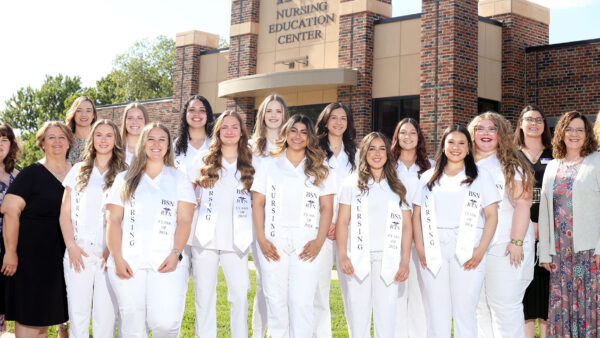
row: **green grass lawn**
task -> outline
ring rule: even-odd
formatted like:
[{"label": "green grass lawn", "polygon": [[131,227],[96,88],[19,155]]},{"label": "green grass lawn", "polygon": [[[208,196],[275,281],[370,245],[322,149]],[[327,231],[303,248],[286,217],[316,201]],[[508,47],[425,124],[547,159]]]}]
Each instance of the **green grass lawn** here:
[{"label": "green grass lawn", "polygon": [[[331,284],[330,301],[332,320],[332,333],[334,338],[342,338],[348,337],[347,327],[338,280],[332,280]],[[230,337],[229,318],[229,304],[227,301],[227,289],[225,279],[221,269],[218,276],[217,295],[217,314],[218,338]],[[186,304],[180,337],[185,338],[189,338],[194,337],[194,327],[195,317],[193,285],[190,278],[189,286],[186,298]],[[253,301],[256,290],[255,275],[255,271],[250,271],[251,289],[248,294],[248,300],[249,306],[248,319],[249,337],[252,337],[251,326],[251,320]],[[54,327],[49,330],[48,337],[56,337],[57,335]],[[9,331],[14,332],[14,326],[12,322],[8,323]],[[536,337],[540,336],[536,327]]]}]

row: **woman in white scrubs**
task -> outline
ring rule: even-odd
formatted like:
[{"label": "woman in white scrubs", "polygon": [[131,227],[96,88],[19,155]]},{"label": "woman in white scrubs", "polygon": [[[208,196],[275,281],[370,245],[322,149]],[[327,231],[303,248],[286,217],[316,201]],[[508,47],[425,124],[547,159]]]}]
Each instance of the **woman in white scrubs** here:
[{"label": "woman in white scrubs", "polygon": [[[340,201],[337,228],[339,267],[344,274],[339,277],[346,279],[346,302],[350,337],[357,338],[370,337],[372,314],[374,319],[374,337],[393,337],[397,319],[396,312],[399,287],[397,283],[402,283],[408,278],[410,253],[412,238],[411,210],[406,199],[406,189],[398,178],[389,143],[382,133],[372,132],[363,138],[360,147],[360,159],[357,172],[346,178],[339,194]],[[407,318],[402,318],[405,326]]]},{"label": "woman in white scrubs", "polygon": [[[349,108],[340,102],[335,102],[326,106],[319,116],[316,125],[316,133],[319,140],[319,144],[326,156],[324,163],[335,176],[336,180],[336,192],[338,192],[345,178],[356,169],[357,148],[355,142],[356,134],[352,114]],[[328,338],[332,336],[330,306],[329,297],[330,291],[331,273],[337,251],[336,244],[336,223],[338,211],[338,194],[334,196],[333,216],[322,251],[323,255],[319,276],[319,280],[314,304],[315,308],[315,326],[313,337],[318,338]],[[344,293],[344,281],[340,280],[340,287]]]},{"label": "woman in white scrubs", "polygon": [[[282,96],[275,94],[271,94],[263,100],[258,109],[256,117],[256,122],[253,135],[249,142],[251,146],[253,154],[253,165],[255,169],[258,169],[262,160],[270,157],[270,153],[275,149],[275,143],[280,137],[281,128],[288,119],[289,115],[285,101]],[[251,251],[256,270],[256,292],[253,303],[252,322],[252,328],[253,336],[258,337],[264,337],[267,330],[267,312],[265,296],[263,290],[260,263],[258,259],[258,245],[255,240],[251,245]]]},{"label": "woman in white scrubs", "polygon": [[187,168],[191,167],[196,156],[202,152],[207,150],[211,138],[214,119],[211,105],[205,97],[198,95],[194,95],[188,99],[184,106],[183,111],[180,115],[179,133],[173,144],[175,167],[187,173]]},{"label": "woman in white scrubs", "polygon": [[497,223],[497,204],[501,199],[493,180],[486,170],[479,169],[474,161],[472,150],[472,142],[467,129],[459,125],[452,125],[445,129],[436,157],[436,166],[422,174],[421,182],[422,187],[414,200],[413,228],[415,233],[415,245],[422,267],[427,268],[422,271],[425,301],[429,314],[427,337],[450,337],[453,325],[455,337],[477,338],[477,326],[476,309],[485,273],[485,254],[494,234]]},{"label": "woman in white scrubs", "polygon": [[509,121],[498,113],[486,112],[475,117],[468,127],[475,144],[474,154],[477,165],[487,170],[493,178],[502,200],[499,204],[498,215],[498,225],[492,242],[487,253],[485,279],[477,312],[479,337],[524,337],[524,315],[522,301],[527,287],[533,278],[535,256],[534,251],[535,236],[533,226],[530,220],[530,211],[534,178],[525,157],[521,155],[513,142],[513,131]]},{"label": "woman in white scrubs", "polygon": [[209,150],[198,157],[191,168],[190,176],[198,186],[200,206],[195,227],[194,240],[191,247],[196,309],[196,337],[217,337],[216,299],[217,293],[216,289],[219,264],[222,268],[227,282],[227,299],[230,304],[230,320],[231,338],[248,337],[248,306],[247,293],[250,286],[248,270],[248,253],[253,237],[251,199],[250,190],[253,180],[252,154],[248,145],[248,135],[242,118],[238,112],[226,111],[217,119]]},{"label": "woman in white scrubs", "polygon": [[298,114],[291,117],[282,128],[283,138],[277,141],[273,159],[264,160],[256,174],[252,188],[253,194],[253,218],[259,250],[258,257],[263,278],[263,287],[266,298],[269,328],[271,337],[309,337],[313,335],[314,310],[314,297],[316,290],[321,257],[320,252],[331,223],[333,208],[333,196],[335,192],[335,182],[323,162],[325,157],[318,144],[311,121],[305,116]]},{"label": "woman in white scrubs", "polygon": [[62,202],[60,218],[61,231],[67,248],[63,261],[71,332],[72,337],[89,337],[90,314],[92,316],[92,329],[95,337],[114,337],[115,329],[117,305],[115,297],[109,285],[106,269],[106,260],[109,253],[106,245],[105,234],[106,234],[103,199],[114,182],[116,175],[127,169],[118,128],[112,121],[103,119],[95,123],[92,127],[83,152],[83,161],[75,164],[68,173],[63,182],[65,189]]},{"label": "woman in white scrubs", "polygon": [[189,236],[196,200],[192,185],[184,173],[174,168],[172,142],[167,128],[156,121],[143,128],[135,155],[129,170],[118,175],[106,199],[107,243],[110,253],[107,264],[110,282],[116,295],[124,337],[146,337],[148,327],[156,337],[178,337],[185,303],[185,293],[187,289],[187,263],[182,252]]},{"label": "woman in white scrubs", "polygon": [[[412,200],[415,194],[421,187],[418,183],[421,175],[435,165],[434,161],[428,158],[425,139],[417,121],[412,118],[404,118],[397,125],[392,138],[391,152],[397,162],[397,170],[398,176],[407,189],[407,198],[412,206]],[[398,307],[396,313],[396,327],[395,338],[418,337],[427,337],[427,313],[423,298],[421,268],[419,262],[419,257],[413,244],[412,246],[410,264],[410,273],[407,282],[399,284],[398,301]]]},{"label": "woman in white scrubs", "polygon": [[125,152],[125,159],[127,164],[131,165],[133,157],[135,155],[139,137],[145,125],[146,125],[150,122],[148,114],[142,104],[138,102],[133,102],[125,107],[121,120],[121,138],[124,144]]}]

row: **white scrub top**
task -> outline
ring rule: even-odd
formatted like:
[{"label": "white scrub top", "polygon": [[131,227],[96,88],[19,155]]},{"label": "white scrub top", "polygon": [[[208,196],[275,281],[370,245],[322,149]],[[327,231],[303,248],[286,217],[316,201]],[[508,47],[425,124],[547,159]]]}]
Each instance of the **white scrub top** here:
[{"label": "white scrub top", "polygon": [[71,218],[74,233],[75,243],[88,254],[92,254],[96,256],[101,257],[106,248],[105,233],[105,209],[103,204],[103,200],[106,193],[103,189],[105,176],[108,170],[104,174],[100,174],[99,170],[94,166],[87,185],[81,192],[77,191],[76,184],[78,182],[77,177],[84,162],[77,162],[71,169],[66,176],[63,182],[63,186],[71,189],[70,199],[71,205]]},{"label": "white scrub top", "polygon": [[[388,205],[390,200],[400,202],[400,197],[392,191],[386,178],[377,183],[370,179],[368,184],[369,188],[368,195],[368,210],[369,232],[369,243],[371,252],[383,251],[385,236],[385,231],[388,214]],[[351,205],[352,199],[353,188],[357,187],[358,179],[358,174],[352,174],[345,179],[341,188],[339,195],[340,204]],[[411,209],[407,204],[402,204],[401,210],[409,210]]]},{"label": "white scrub top", "polygon": [[180,170],[187,174],[191,177],[196,175],[196,173],[188,173],[188,169],[192,166],[195,159],[199,154],[207,151],[210,143],[210,138],[206,137],[205,141],[201,147],[197,149],[192,146],[188,140],[187,150],[186,154],[185,152],[175,156],[175,152],[177,140],[173,143],[174,160],[175,162],[175,167]]},{"label": "white scrub top", "polygon": [[[118,174],[108,194],[105,204],[114,204],[124,208],[124,218],[121,226],[125,227],[128,221],[136,225],[135,237],[141,248],[139,255],[131,257],[124,257],[134,271],[138,269],[157,269],[164,260],[170,253],[173,247],[175,229],[171,229],[172,233],[168,247],[158,249],[152,247],[155,224],[160,217],[164,218],[165,207],[172,228],[177,226],[177,202],[185,202],[197,204],[192,185],[186,175],[173,167],[164,166],[160,174],[153,179],[147,175],[143,175],[133,196],[129,201],[125,202],[121,199],[121,190],[124,184],[125,172]],[[123,246],[127,245],[129,229],[123,229]],[[114,260],[110,256],[107,265],[114,267]]]},{"label": "white scrub top", "polygon": [[[332,222],[335,223],[337,222],[338,211],[339,205],[339,193],[344,181],[352,172],[352,166],[350,162],[343,143],[340,152],[337,157],[333,154],[330,159],[325,159],[325,165],[329,168],[330,172],[334,172],[336,179],[336,194],[334,198],[334,204]],[[357,166],[359,161],[358,156],[358,149],[355,155],[355,166]]]},{"label": "white scrub top", "polygon": [[[455,229],[459,227],[465,195],[467,191],[468,186],[460,183],[467,178],[464,170],[452,177],[443,174],[438,181],[433,187],[431,192],[435,200],[435,212],[438,228],[443,229]],[[493,203],[501,201],[501,198],[492,179],[486,169],[478,168],[478,175],[475,180],[480,182],[482,202],[482,208],[478,222],[477,228],[483,228],[485,216],[482,209]],[[426,185],[432,176],[435,169],[431,168],[422,175],[419,183],[422,187],[415,196],[413,203],[420,206],[424,203],[424,195],[425,189],[428,189]]]},{"label": "white scrub top", "polygon": [[[506,185],[505,177],[502,170],[502,166],[495,153],[487,158],[479,160],[476,164],[481,168],[486,169],[490,174],[499,192],[501,188],[504,190],[501,203],[499,204],[498,217],[498,225],[493,239],[490,245],[490,253],[503,256],[506,250],[506,247],[511,240],[512,220],[514,212],[514,208],[510,201]],[[530,225],[527,230],[524,241],[534,241],[534,227]],[[521,172],[517,170],[514,174],[515,181],[522,181]]]}]

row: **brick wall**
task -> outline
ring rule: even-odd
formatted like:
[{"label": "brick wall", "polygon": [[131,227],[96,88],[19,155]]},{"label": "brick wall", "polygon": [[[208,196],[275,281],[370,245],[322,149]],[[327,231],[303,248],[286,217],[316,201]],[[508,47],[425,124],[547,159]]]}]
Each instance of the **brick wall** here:
[{"label": "brick wall", "polygon": [[185,103],[190,96],[198,94],[200,74],[200,57],[202,52],[212,49],[213,48],[194,44],[192,45],[177,46],[175,55],[173,83],[173,89],[172,112],[177,115],[182,110]]},{"label": "brick wall", "polygon": [[526,48],[532,46],[547,45],[549,40],[549,29],[548,25],[525,17],[514,14],[502,14],[491,18],[503,23],[502,34],[502,92],[501,113],[513,122],[517,118],[522,108],[530,102],[526,96]]},{"label": "brick wall", "polygon": [[[343,86],[338,88],[338,99],[348,105],[352,109],[358,139],[360,139],[372,130],[372,95],[373,73],[374,27],[374,21],[384,18],[382,15],[371,12],[362,12],[341,16],[339,18],[339,37],[338,66],[357,70],[357,86]],[[391,4],[391,0],[380,0],[380,2]]]},{"label": "brick wall", "polygon": [[527,58],[526,77],[528,102],[537,104],[549,116],[559,116],[567,111],[576,110],[586,114],[597,114],[600,110],[600,39],[574,43],[560,44],[528,49],[526,54]]},{"label": "brick wall", "polygon": [[[149,115],[150,122],[159,121],[166,125],[170,130],[172,137],[176,134],[179,124],[179,115],[173,114],[171,109],[172,109],[173,102],[172,98],[162,98],[164,99],[159,99],[144,101],[140,101],[144,106]],[[120,104],[102,106],[98,106],[97,110],[99,118],[108,119],[114,121],[120,128],[122,115],[124,109],[128,103]]]},{"label": "brick wall", "polygon": [[[478,0],[449,0],[439,2],[438,36],[437,95],[437,140],[440,140],[444,129],[448,126],[455,123],[466,124],[477,112],[478,28]],[[420,123],[425,135],[428,148],[432,153],[437,146],[435,129],[436,69],[436,1],[430,0],[422,0],[421,31]]]}]

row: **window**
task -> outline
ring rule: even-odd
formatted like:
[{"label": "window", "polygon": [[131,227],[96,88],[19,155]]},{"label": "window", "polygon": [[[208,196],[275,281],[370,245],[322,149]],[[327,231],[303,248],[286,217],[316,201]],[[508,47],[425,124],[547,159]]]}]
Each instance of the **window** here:
[{"label": "window", "polygon": [[420,100],[419,96],[405,96],[403,97],[397,97],[373,99],[373,131],[377,131],[381,132],[391,139],[398,122],[404,118],[409,117],[413,118],[419,121],[420,113]]},{"label": "window", "polygon": [[499,114],[500,110],[500,103],[497,101],[482,98],[478,98],[478,114],[480,114],[489,111],[498,112]]},{"label": "window", "polygon": [[310,105],[300,106],[288,107],[288,109],[290,116],[294,115],[299,113],[304,115],[311,119],[311,120],[315,125],[319,115],[327,105],[328,104],[317,104],[315,105]]}]

